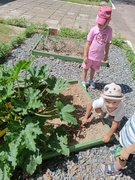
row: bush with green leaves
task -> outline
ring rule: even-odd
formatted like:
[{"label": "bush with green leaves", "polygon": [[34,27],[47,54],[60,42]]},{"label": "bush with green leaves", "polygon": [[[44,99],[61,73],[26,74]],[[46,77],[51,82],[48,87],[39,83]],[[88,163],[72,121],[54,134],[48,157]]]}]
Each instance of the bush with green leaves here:
[{"label": "bush with green leaves", "polygon": [[[33,174],[37,166],[42,163],[42,158],[48,152],[55,151],[64,155],[69,155],[68,138],[66,131],[67,127],[77,124],[77,120],[71,115],[74,110],[74,106],[67,104],[60,98],[59,94],[69,85],[68,81],[50,75],[49,69],[49,65],[37,66],[32,66],[34,58],[27,60],[22,60],[18,61],[15,65],[8,67],[4,66],[0,66],[0,127],[4,128],[6,127],[9,129],[1,140],[0,147],[1,150],[0,155],[0,180],[8,180],[12,175],[14,171],[17,167],[21,167],[24,173]],[[62,121],[66,122],[66,126],[62,124],[55,128],[52,124],[50,126],[46,124],[46,120],[51,120],[55,118],[58,118]]]}]

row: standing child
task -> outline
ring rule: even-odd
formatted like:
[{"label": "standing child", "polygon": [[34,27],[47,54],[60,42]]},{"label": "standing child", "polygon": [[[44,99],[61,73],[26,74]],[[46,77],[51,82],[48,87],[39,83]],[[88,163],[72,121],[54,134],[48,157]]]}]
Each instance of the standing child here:
[{"label": "standing child", "polygon": [[84,125],[87,121],[89,115],[93,109],[97,112],[95,113],[101,113],[102,115],[107,113],[108,114],[112,117],[112,124],[110,129],[108,133],[104,135],[103,140],[104,142],[108,142],[112,136],[115,132],[117,128],[125,113],[124,109],[124,105],[122,101],[120,101],[124,98],[121,92],[121,88],[120,86],[115,84],[116,83],[110,83],[112,84],[107,84],[104,88],[104,90],[99,99],[95,100],[92,103],[91,101],[87,107],[86,112],[86,113],[83,120],[82,121],[82,125]]},{"label": "standing child", "polygon": [[119,136],[120,146],[115,149],[114,148],[114,152],[117,151],[117,150],[118,148],[122,150],[115,155],[117,156],[116,161],[114,164],[106,165],[108,164],[101,164],[101,169],[105,175],[106,174],[113,176],[121,176],[122,174],[121,170],[125,167],[127,162],[131,162],[131,161],[133,157],[133,153],[135,153],[135,112],[130,119],[125,124],[120,132],[120,138]]},{"label": "standing child", "polygon": [[112,39],[112,28],[109,26],[108,25],[111,19],[112,8],[108,6],[103,6],[99,9],[96,20],[97,25],[93,27],[90,31],[87,36],[87,41],[84,50],[84,59],[82,65],[83,70],[82,75],[82,83],[85,88],[86,88],[86,79],[87,73],[90,67],[90,76],[89,85],[93,88],[95,88],[95,84],[93,80],[94,75],[96,70],[98,70],[100,69],[100,65],[102,60],[105,61],[108,59],[108,55],[109,51],[110,42]]}]

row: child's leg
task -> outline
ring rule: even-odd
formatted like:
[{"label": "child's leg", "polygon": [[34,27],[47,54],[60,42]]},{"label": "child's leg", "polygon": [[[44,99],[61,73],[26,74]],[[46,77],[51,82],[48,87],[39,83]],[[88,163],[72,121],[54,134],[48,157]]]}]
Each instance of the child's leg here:
[{"label": "child's leg", "polygon": [[95,68],[94,70],[91,66],[90,71],[90,80],[94,80],[93,79],[95,72]]},{"label": "child's leg", "polygon": [[114,167],[116,170],[120,170],[124,168],[126,165],[126,160],[122,161],[118,158],[116,158],[116,163],[115,161]]},{"label": "child's leg", "polygon": [[91,66],[90,68],[90,76],[89,85],[92,86],[90,87],[94,89],[95,88],[95,84],[93,80],[93,79],[95,72],[95,68],[94,70]]},{"label": "child's leg", "polygon": [[83,69],[82,74],[82,82],[86,82],[86,78],[88,69]]},{"label": "child's leg", "polygon": [[100,66],[101,62],[99,61],[95,61],[91,60],[90,73],[90,79],[89,83],[91,87],[91,88],[95,88],[95,84],[93,80],[95,72],[95,71],[100,69]]}]

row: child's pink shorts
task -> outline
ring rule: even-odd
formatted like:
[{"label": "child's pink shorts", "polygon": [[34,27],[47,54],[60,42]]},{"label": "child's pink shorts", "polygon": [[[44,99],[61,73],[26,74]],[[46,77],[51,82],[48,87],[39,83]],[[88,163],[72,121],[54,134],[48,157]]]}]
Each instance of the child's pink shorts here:
[{"label": "child's pink shorts", "polygon": [[89,69],[91,67],[96,70],[99,70],[100,68],[101,61],[97,61],[89,60],[88,61],[86,65],[83,61],[82,66],[82,68],[85,69]]}]

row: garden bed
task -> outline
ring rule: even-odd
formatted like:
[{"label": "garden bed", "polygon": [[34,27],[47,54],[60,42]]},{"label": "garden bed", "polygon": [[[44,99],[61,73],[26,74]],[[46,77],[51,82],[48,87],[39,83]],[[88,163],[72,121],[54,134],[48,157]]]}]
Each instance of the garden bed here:
[{"label": "garden bed", "polygon": [[[83,39],[65,38],[55,35],[49,35],[47,36],[41,36],[33,49],[32,52],[33,55],[39,55],[49,57],[53,56],[53,57],[61,59],[67,61],[72,61],[82,63],[83,61],[83,55],[84,47],[86,42],[87,41]],[[101,61],[101,66],[109,67],[109,65],[108,61],[106,62]]]},{"label": "garden bed", "polygon": [[[105,143],[102,141],[102,137],[107,133],[109,129],[108,125],[105,124],[103,120],[98,117],[98,113],[97,115],[94,111],[93,114],[89,117],[88,122],[88,123],[82,127],[80,125],[83,118],[85,114],[87,105],[91,100],[90,96],[89,95],[82,86],[80,82],[76,81],[75,82],[71,82],[69,87],[68,87],[62,92],[60,96],[67,104],[71,104],[75,107],[74,116],[77,120],[78,121],[78,125],[68,129],[68,127],[67,126],[68,132],[68,136],[70,152],[81,150],[86,148],[95,146]],[[45,123],[50,124],[55,124],[56,127],[62,124],[61,123],[60,119],[54,119],[50,121],[49,120]],[[61,154],[56,152],[55,152],[45,153],[44,159],[47,159]],[[65,125],[67,125],[66,122]],[[113,140],[113,139],[114,138],[110,139]]]}]

